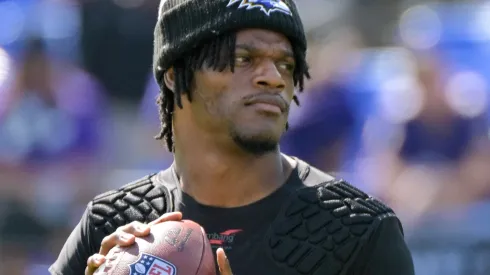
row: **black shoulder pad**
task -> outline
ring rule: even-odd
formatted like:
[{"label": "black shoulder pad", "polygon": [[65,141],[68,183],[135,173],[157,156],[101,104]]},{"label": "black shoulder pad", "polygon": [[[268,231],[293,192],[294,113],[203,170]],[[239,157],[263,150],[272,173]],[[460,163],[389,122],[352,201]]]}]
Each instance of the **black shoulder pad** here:
[{"label": "black shoulder pad", "polygon": [[99,195],[94,198],[89,216],[94,225],[96,230],[100,230],[107,235],[112,233],[119,227],[134,221],[149,222],[157,218],[168,211],[169,194],[167,190],[164,186],[155,184],[152,180],[153,175],[150,175],[126,185],[116,190],[113,190]]},{"label": "black shoulder pad", "polygon": [[367,241],[379,222],[383,218],[395,215],[391,209],[342,180],[335,180],[319,185],[298,190],[282,209],[278,217],[272,224],[268,240],[269,254],[275,262],[289,270],[291,274],[330,275],[338,275],[346,273],[356,255]]}]

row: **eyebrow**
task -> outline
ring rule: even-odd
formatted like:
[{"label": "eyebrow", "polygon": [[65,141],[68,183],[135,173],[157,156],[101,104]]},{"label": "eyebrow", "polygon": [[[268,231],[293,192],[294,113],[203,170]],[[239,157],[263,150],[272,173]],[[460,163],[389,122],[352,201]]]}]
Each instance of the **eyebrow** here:
[{"label": "eyebrow", "polygon": [[[251,45],[243,44],[237,44],[236,47],[236,49],[242,49],[252,53],[263,52],[264,50]],[[295,57],[293,52],[289,50],[281,49],[277,51],[287,57],[294,59]]]}]

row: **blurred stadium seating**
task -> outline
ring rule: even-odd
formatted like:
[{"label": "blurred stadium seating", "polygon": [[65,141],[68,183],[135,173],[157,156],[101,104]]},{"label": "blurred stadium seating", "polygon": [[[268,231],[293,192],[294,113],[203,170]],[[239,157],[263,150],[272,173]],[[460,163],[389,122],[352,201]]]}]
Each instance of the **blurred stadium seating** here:
[{"label": "blurred stadium seating", "polygon": [[[303,107],[293,107],[288,131],[281,145],[285,152],[301,157],[326,171],[335,173],[392,205],[404,223],[406,236],[413,253],[417,275],[490,275],[490,107],[490,1],[412,1],[302,0],[297,2],[303,15],[310,42],[309,56],[313,78],[300,98]],[[96,194],[157,170],[167,168],[173,158],[153,137],[159,130],[158,110],[154,100],[159,90],[151,75],[152,34],[158,6],[158,0],[0,0],[0,274],[44,275],[90,199]]]}]

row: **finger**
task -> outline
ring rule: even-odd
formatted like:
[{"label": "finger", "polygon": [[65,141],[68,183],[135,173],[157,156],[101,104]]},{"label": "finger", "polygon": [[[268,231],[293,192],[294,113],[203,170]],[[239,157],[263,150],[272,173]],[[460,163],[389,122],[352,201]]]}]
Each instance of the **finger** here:
[{"label": "finger", "polygon": [[102,242],[99,252],[99,254],[105,255],[114,247],[118,245],[121,246],[128,246],[133,244],[135,240],[135,236],[131,234],[125,232],[121,230],[117,230],[117,231],[110,235],[105,237]]},{"label": "finger", "polygon": [[167,221],[180,221],[182,218],[182,213],[180,212],[172,212],[164,214],[155,220],[149,223],[150,226],[161,223]]},{"label": "finger", "polygon": [[222,248],[218,248],[216,254],[217,252],[217,259],[218,265],[220,272],[221,275],[232,275],[232,272],[231,267],[229,261],[223,249]]},{"label": "finger", "polygon": [[116,231],[120,231],[133,235],[137,237],[142,237],[147,236],[150,232],[150,225],[145,224],[137,221],[134,221],[129,224],[123,226],[117,229]]},{"label": "finger", "polygon": [[122,246],[128,246],[133,244],[135,240],[135,237],[140,237],[147,236],[150,232],[150,226],[137,221],[132,222],[132,223],[119,227],[115,232],[110,235],[106,236],[103,240],[98,254],[106,255],[111,249],[117,245]]},{"label": "finger", "polygon": [[121,246],[128,246],[133,244],[135,240],[135,236],[131,234],[125,232],[121,230],[119,230],[110,235],[105,237],[102,242],[99,252],[99,254],[105,255],[114,247],[118,245]]},{"label": "finger", "polygon": [[104,256],[104,255],[99,254],[95,254],[88,258],[87,262],[87,266],[85,270],[85,275],[92,275],[98,267],[102,265],[105,261],[106,260]]}]

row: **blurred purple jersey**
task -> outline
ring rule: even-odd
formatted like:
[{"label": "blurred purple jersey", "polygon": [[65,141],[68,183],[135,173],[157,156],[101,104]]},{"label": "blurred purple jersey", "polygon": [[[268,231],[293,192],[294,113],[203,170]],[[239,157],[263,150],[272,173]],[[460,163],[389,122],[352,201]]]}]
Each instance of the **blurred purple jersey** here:
[{"label": "blurred purple jersey", "polygon": [[88,154],[94,153],[100,141],[99,125],[106,105],[101,88],[92,77],[80,69],[71,67],[66,68],[54,68],[56,77],[51,80],[53,82],[54,104],[49,104],[39,95],[38,91],[30,90],[20,90],[15,87],[11,87],[0,91],[4,100],[0,101],[0,126],[0,161],[4,163],[21,163],[27,161],[42,161],[63,158],[71,155]]}]

